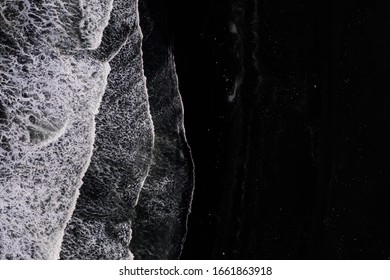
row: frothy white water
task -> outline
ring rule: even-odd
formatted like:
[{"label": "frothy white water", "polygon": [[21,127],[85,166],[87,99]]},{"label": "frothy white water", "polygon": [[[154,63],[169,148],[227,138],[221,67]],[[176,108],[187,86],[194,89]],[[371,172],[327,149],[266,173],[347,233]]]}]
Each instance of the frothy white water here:
[{"label": "frothy white water", "polygon": [[[132,242],[138,254],[153,258],[177,257],[180,253],[185,235],[187,218],[192,197],[193,183],[193,164],[184,131],[183,110],[172,53],[166,48],[165,64],[148,62],[159,69],[148,81],[154,96],[148,96],[141,49],[142,35],[139,24],[138,1],[116,0],[74,0],[66,1],[0,0],[0,258],[17,259],[58,259],[60,254],[63,259],[132,259],[133,255],[128,248],[133,235],[132,226],[137,222],[138,236]],[[152,154],[154,146],[154,161],[152,165]],[[153,126],[152,117],[158,125]]]},{"label": "frothy white water", "polygon": [[[0,6],[1,19],[0,62],[0,111],[2,117],[0,126],[0,258],[17,259],[58,259],[65,227],[73,211],[84,174],[91,158],[95,131],[94,117],[97,112],[106,84],[109,68],[108,62],[101,62],[83,53],[68,55],[62,53],[62,47],[79,48],[81,44],[72,20],[77,17],[79,6],[78,1],[43,1],[35,2],[25,1],[1,1]],[[101,35],[94,33],[97,38]]]},{"label": "frothy white water", "polygon": [[21,47],[43,43],[46,45],[67,49],[90,49],[97,48],[100,43],[104,29],[107,25],[112,7],[112,0],[42,0],[38,1],[30,0],[2,0],[0,4],[0,21],[2,30],[9,33],[12,32],[21,39]]},{"label": "frothy white water", "polygon": [[[16,67],[1,62],[0,73],[10,72],[3,68],[13,69],[12,81],[1,79],[1,102],[7,116],[6,122],[0,124],[1,138],[0,159],[1,177],[1,198],[0,202],[1,214],[0,219],[3,247],[0,251],[2,257],[23,258],[58,258],[59,247],[53,248],[53,242],[58,243],[57,239],[62,237],[62,230],[70,215],[82,177],[92,152],[94,129],[94,119],[104,87],[109,68],[107,64],[97,63],[84,58],[63,57],[56,60],[52,58],[44,64],[31,64],[28,84],[22,85],[26,80],[25,73],[18,71]],[[52,70],[53,76],[49,81],[47,78]]]},{"label": "frothy white water", "polygon": [[[154,135],[147,94],[145,77],[143,73],[143,66],[141,46],[142,36],[139,26],[137,1],[129,1],[115,0],[109,24],[104,33],[102,46],[94,55],[106,59],[110,57],[109,53],[120,51],[110,62],[112,70],[108,78],[108,85],[97,118],[97,124],[95,148],[91,163],[85,177],[75,212],[67,228],[62,248],[61,259],[131,259],[133,254],[128,250],[131,237],[131,221],[133,217],[133,208],[137,202],[138,196],[149,170],[151,162]],[[121,42],[128,37],[126,44]]]},{"label": "frothy white water", "polygon": [[99,46],[102,39],[104,29],[108,24],[110,16],[111,11],[113,7],[113,0],[80,0],[81,15],[81,19],[79,25],[82,47],[90,49],[95,49]]}]

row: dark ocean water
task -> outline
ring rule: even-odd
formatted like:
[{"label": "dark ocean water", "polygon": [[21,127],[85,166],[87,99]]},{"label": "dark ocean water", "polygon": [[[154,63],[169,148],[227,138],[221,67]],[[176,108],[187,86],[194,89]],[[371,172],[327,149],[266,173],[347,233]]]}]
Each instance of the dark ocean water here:
[{"label": "dark ocean water", "polygon": [[142,47],[143,53],[144,68],[147,84],[150,108],[153,122],[155,136],[153,162],[140,195],[138,204],[135,208],[136,216],[133,225],[133,237],[130,247],[136,259],[176,259],[180,256],[187,231],[187,218],[192,200],[194,184],[194,168],[190,148],[187,143],[184,126],[184,115],[182,101],[179,90],[179,83],[176,71],[172,37],[163,23],[168,13],[160,1],[140,1],[140,22],[144,38]]},{"label": "dark ocean water", "polygon": [[386,106],[389,99],[384,94],[388,88],[385,76],[389,56],[385,50],[390,36],[385,32],[388,16],[383,2],[371,3],[364,1],[215,1],[200,4],[193,14],[177,1],[172,16],[178,72],[186,111],[186,126],[196,165],[196,188],[187,241],[184,248],[183,258],[196,259],[302,259],[319,258],[342,259],[389,258],[388,232],[384,218],[390,210],[386,201],[388,191],[385,164],[388,153],[387,137],[384,131],[388,117]]}]

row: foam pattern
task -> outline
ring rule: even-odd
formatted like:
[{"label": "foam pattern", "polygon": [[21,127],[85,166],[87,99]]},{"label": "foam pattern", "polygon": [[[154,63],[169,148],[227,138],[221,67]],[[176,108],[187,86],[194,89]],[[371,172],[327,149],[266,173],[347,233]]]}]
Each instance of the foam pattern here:
[{"label": "foam pattern", "polygon": [[193,188],[193,164],[189,147],[185,137],[182,102],[180,97],[173,55],[168,45],[148,39],[146,63],[143,58],[143,37],[140,26],[137,0],[0,0],[0,259],[130,259],[134,258],[149,259],[178,258],[184,242]]},{"label": "foam pattern", "polygon": [[188,215],[190,211],[193,194],[194,182],[194,165],[192,160],[191,151],[186,139],[184,125],[184,111],[179,89],[178,79],[171,44],[171,39],[165,37],[166,33],[161,32],[156,14],[149,11],[156,10],[156,3],[149,0],[140,0],[141,26],[145,36],[143,46],[144,68],[147,81],[150,109],[154,125],[155,141],[153,162],[140,195],[139,202],[135,209],[136,215],[133,221],[133,238],[131,244],[131,249],[135,259],[176,259],[180,256],[186,236]]},{"label": "foam pattern", "polygon": [[74,209],[82,179],[90,160],[95,136],[95,117],[105,88],[109,71],[109,64],[95,59],[86,52],[79,51],[70,55],[62,52],[63,43],[76,42],[75,49],[79,48],[81,40],[75,38],[74,26],[69,21],[76,13],[78,3],[70,1],[62,3],[58,1],[0,1],[0,8],[0,175],[0,259],[58,259],[65,227]]},{"label": "foam pattern", "polygon": [[183,106],[179,92],[175,66],[172,54],[169,49],[165,49],[161,45],[163,53],[165,50],[164,62],[157,69],[146,72],[146,69],[151,70],[145,58],[145,71],[148,81],[151,111],[155,128],[155,139],[154,160],[142,190],[136,210],[136,217],[133,222],[133,239],[131,245],[131,249],[136,259],[176,259],[180,257],[187,232],[187,221],[192,202],[194,182],[194,167],[190,150],[185,135],[183,113]]},{"label": "foam pattern", "polygon": [[62,247],[61,258],[66,259],[131,259],[132,255],[129,250],[131,222],[140,191],[147,176],[151,162],[154,137],[152,120],[149,111],[149,106],[145,78],[143,74],[143,65],[141,48],[142,36],[138,21],[138,12],[137,1],[125,1],[119,0],[114,2],[109,24],[104,33],[102,46],[94,55],[102,59],[106,59],[110,49],[118,49],[127,30],[131,31],[127,41],[121,46],[120,51],[110,62],[111,70],[108,80],[108,84],[96,119],[97,123],[95,147],[90,166],[85,176],[84,181],[75,211],[67,229]]},{"label": "foam pattern", "polygon": [[81,19],[79,23],[80,36],[81,42],[81,47],[89,49],[95,49],[99,46],[102,39],[104,29],[108,24],[108,23],[113,5],[113,0],[80,0],[81,15]]},{"label": "foam pattern", "polygon": [[93,49],[99,46],[104,29],[107,25],[112,7],[112,0],[0,0],[0,15],[1,29],[6,32],[12,32],[21,39],[23,47],[27,45],[36,45],[41,43],[65,49]]}]

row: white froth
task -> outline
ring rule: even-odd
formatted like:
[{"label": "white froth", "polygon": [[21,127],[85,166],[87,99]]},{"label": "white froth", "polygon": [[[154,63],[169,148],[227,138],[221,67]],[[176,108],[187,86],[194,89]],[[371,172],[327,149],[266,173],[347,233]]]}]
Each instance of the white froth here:
[{"label": "white froth", "polygon": [[82,46],[88,49],[95,49],[99,46],[103,36],[103,32],[109,21],[111,11],[113,7],[113,0],[80,0],[80,5],[82,16],[79,24],[81,40],[83,41]]},{"label": "white froth", "polygon": [[[141,50],[142,37],[139,25],[137,1],[125,1],[117,0],[114,4],[109,23],[104,36],[116,35],[111,42],[105,36],[102,41],[109,45],[103,47],[104,52],[114,46],[121,46],[117,56],[110,61],[112,70],[108,78],[108,85],[97,116],[97,120],[95,150],[88,170],[84,179],[85,183],[72,218],[67,228],[62,247],[61,258],[68,259],[132,259],[134,255],[128,250],[131,237],[131,222],[133,207],[137,202],[140,191],[148,175],[154,139],[153,126],[150,114]],[[127,40],[124,44],[120,44],[123,32],[128,32],[127,27],[135,27]]]},{"label": "white froth", "polygon": [[3,0],[0,4],[0,21],[2,29],[6,31],[16,31],[18,35],[24,40],[24,46],[44,41],[48,45],[66,49],[93,49],[98,47],[101,41],[104,28],[108,25],[113,0],[42,0],[38,1],[28,0]]},{"label": "white froth", "polygon": [[[1,18],[0,27],[10,39],[12,46],[0,45],[0,105],[6,117],[0,124],[0,259],[58,259],[65,227],[73,211],[84,174],[91,158],[94,139],[95,125],[94,120],[104,91],[109,70],[109,65],[92,59],[82,54],[64,55],[54,47],[63,46],[58,42],[76,42],[78,39],[72,31],[73,26],[68,21],[77,14],[77,5],[72,1],[43,1],[35,2],[23,0],[19,1],[4,1],[0,3]],[[32,34],[27,33],[31,28],[35,28]]]}]

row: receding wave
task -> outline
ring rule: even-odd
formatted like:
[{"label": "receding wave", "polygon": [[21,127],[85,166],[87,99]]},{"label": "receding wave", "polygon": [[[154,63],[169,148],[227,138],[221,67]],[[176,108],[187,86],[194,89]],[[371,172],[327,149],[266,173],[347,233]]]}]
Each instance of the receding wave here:
[{"label": "receding wave", "polygon": [[181,251],[186,232],[186,224],[192,197],[193,181],[193,165],[184,130],[183,109],[178,87],[173,55],[167,45],[159,44],[164,56],[155,56],[147,40],[143,40],[140,24],[138,2],[121,0],[47,0],[39,1],[27,0],[9,1],[0,1],[0,259],[128,259],[135,258],[152,259],[177,258]]}]

